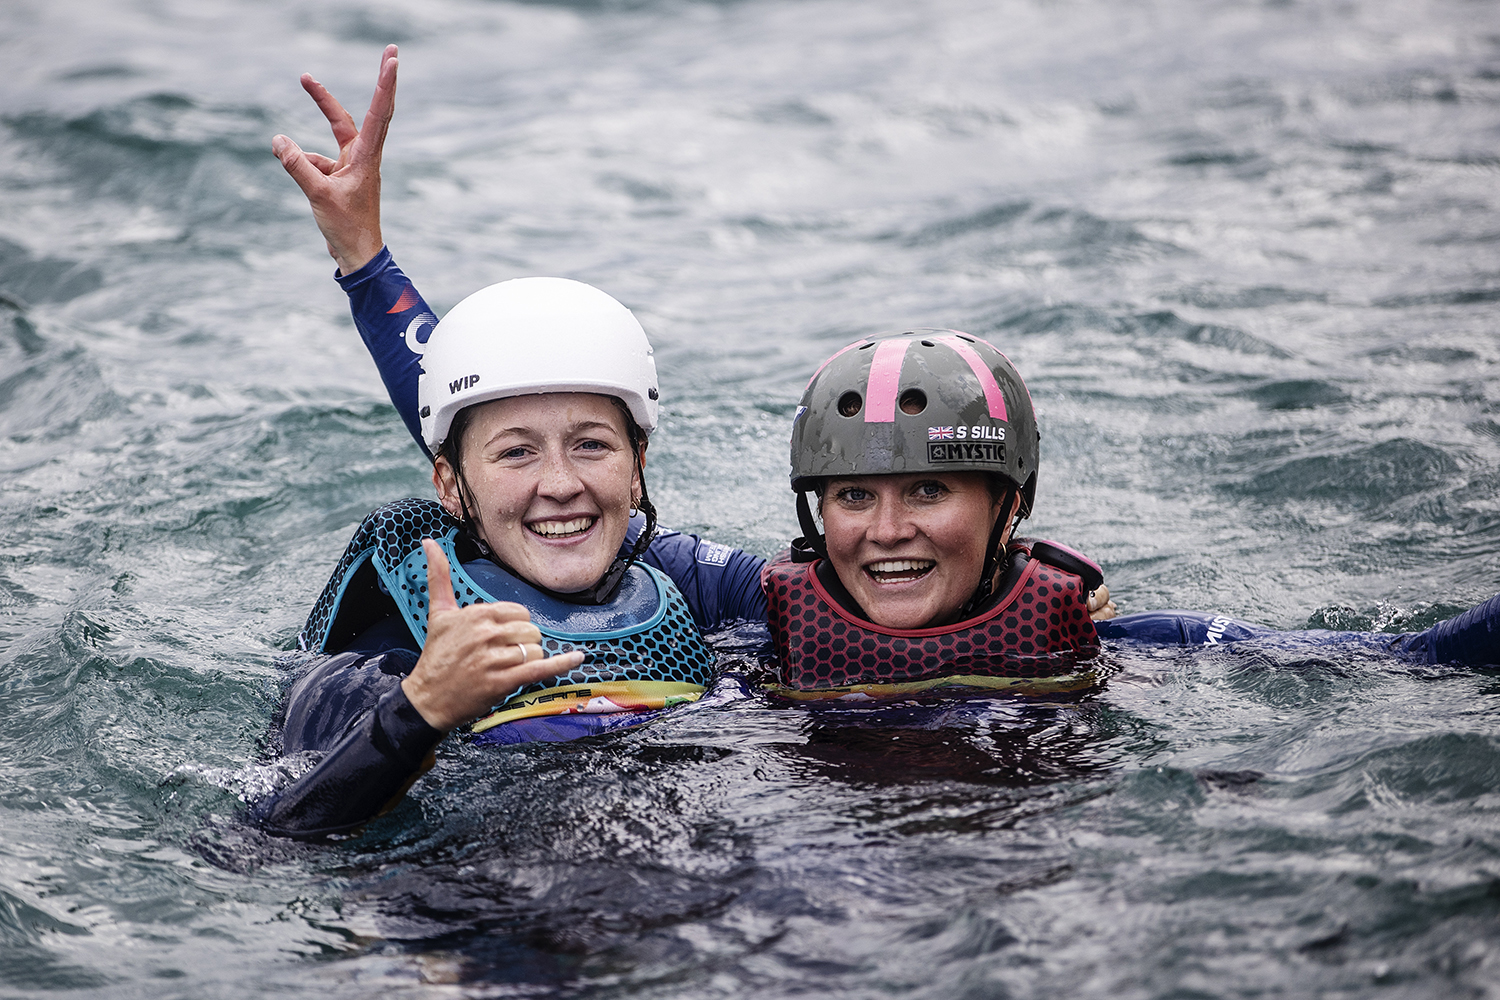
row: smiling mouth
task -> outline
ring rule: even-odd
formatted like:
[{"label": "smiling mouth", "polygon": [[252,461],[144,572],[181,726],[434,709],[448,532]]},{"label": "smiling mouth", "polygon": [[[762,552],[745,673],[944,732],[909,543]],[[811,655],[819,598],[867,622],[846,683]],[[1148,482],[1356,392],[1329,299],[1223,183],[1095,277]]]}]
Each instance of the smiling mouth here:
[{"label": "smiling mouth", "polygon": [[864,567],[865,572],[878,583],[891,584],[911,582],[922,578],[935,568],[936,562],[932,560],[909,560],[888,560],[871,563]]},{"label": "smiling mouth", "polygon": [[592,516],[585,516],[564,520],[554,520],[531,522],[526,525],[528,530],[544,538],[553,540],[570,538],[587,533],[591,529],[598,519]]}]

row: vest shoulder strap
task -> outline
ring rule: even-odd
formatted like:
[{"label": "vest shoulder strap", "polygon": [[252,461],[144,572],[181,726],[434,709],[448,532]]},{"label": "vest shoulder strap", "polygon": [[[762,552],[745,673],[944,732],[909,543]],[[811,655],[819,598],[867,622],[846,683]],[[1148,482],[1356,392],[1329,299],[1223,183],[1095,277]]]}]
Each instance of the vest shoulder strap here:
[{"label": "vest shoulder strap", "polygon": [[[313,608],[298,638],[299,650],[325,653],[358,635],[360,621],[370,616],[366,606],[373,602],[379,604],[379,617],[391,610],[393,604],[376,600],[382,596],[375,582],[377,575],[393,597],[403,585],[395,572],[415,550],[420,555],[422,538],[435,538],[442,544],[452,566],[459,564],[452,545],[459,525],[435,500],[408,497],[382,505],[366,517],[355,532]],[[393,601],[419,640],[425,636],[425,613],[422,628],[418,630],[405,600]],[[360,600],[345,600],[353,596],[356,589]]]}]

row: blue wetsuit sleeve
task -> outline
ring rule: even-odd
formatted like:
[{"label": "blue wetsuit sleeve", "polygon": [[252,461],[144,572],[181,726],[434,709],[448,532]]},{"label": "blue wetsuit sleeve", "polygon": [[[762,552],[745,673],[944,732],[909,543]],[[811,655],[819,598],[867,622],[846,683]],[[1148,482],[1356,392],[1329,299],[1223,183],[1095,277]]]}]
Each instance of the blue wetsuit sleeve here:
[{"label": "blue wetsuit sleeve", "polygon": [[1157,611],[1132,614],[1094,623],[1099,639],[1185,646],[1219,645],[1254,639],[1301,646],[1373,645],[1413,660],[1430,664],[1455,663],[1473,666],[1500,665],[1500,594],[1480,605],[1420,633],[1395,634],[1358,632],[1341,632],[1317,629],[1281,631],[1209,613],[1180,610]]},{"label": "blue wetsuit sleeve", "polygon": [[376,651],[347,651],[318,660],[293,686],[286,699],[283,749],[288,755],[310,750],[324,753],[311,771],[251,806],[250,817],[270,833],[307,839],[347,831],[386,811],[398,801],[414,781],[432,765],[434,749],[446,734],[429,726],[407,699],[399,683],[415,664],[418,654],[412,649],[386,648]]},{"label": "blue wetsuit sleeve", "polygon": [[432,457],[423,441],[418,410],[418,379],[421,373],[420,355],[411,349],[411,344],[424,345],[438,319],[397,264],[386,247],[356,272],[335,278],[348,295],[355,324],[407,429],[428,457]]},{"label": "blue wetsuit sleeve", "polygon": [[[682,592],[700,631],[713,632],[734,621],[766,622],[766,597],[761,589],[760,579],[765,560],[729,546],[702,540],[697,536],[664,529],[658,531],[641,560],[665,573]],[[645,520],[639,514],[632,522],[626,541],[626,548],[632,545]]]},{"label": "blue wetsuit sleeve", "polygon": [[1180,645],[1213,645],[1250,639],[1273,634],[1276,630],[1239,621],[1224,616],[1185,610],[1163,610],[1130,614],[1094,623],[1100,640],[1125,640],[1153,644]]},{"label": "blue wetsuit sleeve", "polygon": [[1404,648],[1407,653],[1429,663],[1459,663],[1475,666],[1500,664],[1500,594],[1456,617],[1437,624],[1421,633],[1403,637]]}]

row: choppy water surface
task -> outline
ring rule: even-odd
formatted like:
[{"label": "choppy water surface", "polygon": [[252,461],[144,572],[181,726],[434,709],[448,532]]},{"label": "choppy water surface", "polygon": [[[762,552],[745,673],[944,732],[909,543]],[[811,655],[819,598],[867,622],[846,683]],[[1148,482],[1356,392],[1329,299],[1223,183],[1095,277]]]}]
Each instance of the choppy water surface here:
[{"label": "choppy water surface", "polygon": [[652,491],[670,523],[770,554],[795,531],[785,479],[788,416],[815,361],[856,335],[912,324],[957,326],[1000,342],[1029,378],[1044,429],[1044,470],[1035,529],[1096,554],[1125,610],[1177,606],[1222,610],[1269,624],[1400,629],[1437,621],[1499,589],[1500,10],[1473,0],[1298,2],[1043,0],[434,3],[11,0],[0,22],[0,996],[891,996],[955,997],[1488,996],[1500,989],[1500,761],[1493,673],[1415,668],[1361,653],[1115,651],[1109,684],[1082,702],[959,708],[921,728],[776,708],[727,684],[706,704],[629,735],[493,754],[453,745],[405,804],[357,840],[317,848],[268,839],[239,823],[240,798],[278,779],[264,752],[291,638],[357,519],[383,499],[428,491],[425,471],[365,359],[302,198],[267,151],[276,130],[326,150],[325,129],[295,79],[310,69],[362,113],[382,43],[403,44],[398,116],[386,159],[387,239],[436,307],[503,276],[556,272],[599,283],[636,309],[657,343],[667,421],[651,452]]}]

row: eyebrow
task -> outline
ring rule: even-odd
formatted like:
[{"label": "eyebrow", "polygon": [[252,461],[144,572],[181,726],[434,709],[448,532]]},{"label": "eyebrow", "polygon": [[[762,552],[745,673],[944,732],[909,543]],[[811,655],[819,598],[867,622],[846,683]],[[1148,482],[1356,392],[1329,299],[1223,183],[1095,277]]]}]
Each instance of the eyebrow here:
[{"label": "eyebrow", "polygon": [[[595,420],[585,420],[570,425],[567,433],[602,429],[618,435],[620,431],[607,421]],[[535,433],[532,427],[501,427],[488,439],[484,441],[481,447],[489,445],[507,434],[523,437],[533,437]]]}]

